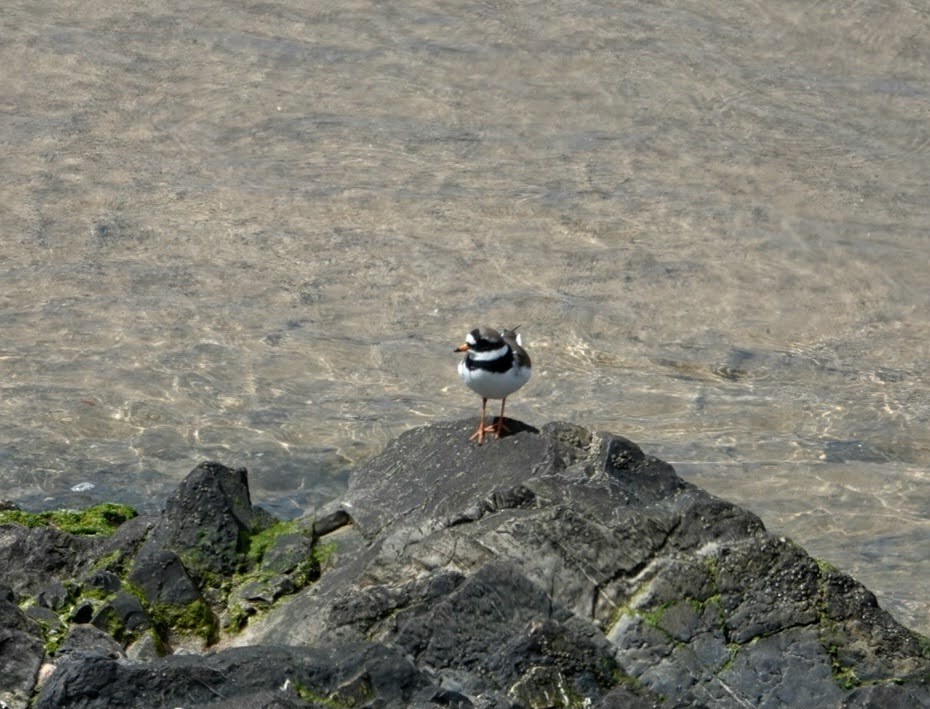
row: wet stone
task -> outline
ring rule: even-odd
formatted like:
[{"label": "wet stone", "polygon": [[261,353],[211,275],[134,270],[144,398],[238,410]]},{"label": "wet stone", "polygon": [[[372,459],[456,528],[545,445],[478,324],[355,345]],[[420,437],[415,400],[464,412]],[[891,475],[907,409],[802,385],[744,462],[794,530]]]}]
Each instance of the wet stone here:
[{"label": "wet stone", "polygon": [[139,662],[148,662],[157,659],[163,655],[160,644],[151,632],[144,634],[137,640],[127,647],[126,654],[128,659]]},{"label": "wet stone", "polygon": [[100,608],[90,621],[91,624],[103,631],[108,632],[118,639],[122,638],[126,633],[133,634],[151,627],[151,621],[140,601],[133,595],[124,591],[120,591]]},{"label": "wet stone", "polygon": [[57,611],[63,608],[70,601],[70,593],[64,584],[60,581],[55,580],[42,589],[37,595],[37,603],[42,607]]},{"label": "wet stone", "polygon": [[120,579],[116,574],[106,570],[99,570],[90,574],[85,580],[85,586],[92,588],[107,594],[114,593],[119,590],[122,584]]},{"label": "wet stone", "polygon": [[43,641],[37,624],[26,617],[15,604],[5,599],[0,599],[0,706],[26,707],[32,692],[36,677],[45,654]]},{"label": "wet stone", "polygon": [[351,518],[348,512],[342,509],[338,509],[314,521],[313,526],[313,532],[315,536],[324,536],[334,531],[351,523]]},{"label": "wet stone", "polygon": [[61,620],[57,614],[50,609],[39,606],[32,606],[25,610],[25,616],[50,628],[56,628],[61,626]]},{"label": "wet stone", "polygon": [[282,596],[292,593],[296,589],[293,582],[287,575],[279,574],[267,579],[250,581],[245,584],[235,591],[235,595],[246,601],[269,605]]},{"label": "wet stone", "polygon": [[303,534],[285,534],[276,538],[265,554],[262,560],[262,568],[277,573],[285,574],[293,570],[301,563],[312,557],[314,545],[312,540]]},{"label": "wet stone", "polygon": [[177,554],[163,549],[143,549],[129,576],[129,581],[142,589],[148,602],[154,604],[165,603],[175,605],[185,605],[199,599],[200,593]]},{"label": "wet stone", "polygon": [[106,632],[92,625],[77,625],[72,628],[56,652],[56,658],[62,658],[68,656],[83,656],[90,655],[101,656],[114,659],[123,656],[123,647]]}]

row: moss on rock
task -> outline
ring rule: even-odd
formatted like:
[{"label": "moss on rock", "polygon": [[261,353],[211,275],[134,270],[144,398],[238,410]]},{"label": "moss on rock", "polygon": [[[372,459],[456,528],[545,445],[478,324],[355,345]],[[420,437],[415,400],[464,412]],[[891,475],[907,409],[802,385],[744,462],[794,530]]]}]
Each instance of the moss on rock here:
[{"label": "moss on rock", "polygon": [[85,535],[110,535],[124,522],[136,516],[137,512],[130,506],[111,503],[104,503],[81,510],[57,510],[35,513],[26,512],[21,510],[10,510],[0,511],[0,524],[14,523],[29,527],[52,526],[72,534]]}]

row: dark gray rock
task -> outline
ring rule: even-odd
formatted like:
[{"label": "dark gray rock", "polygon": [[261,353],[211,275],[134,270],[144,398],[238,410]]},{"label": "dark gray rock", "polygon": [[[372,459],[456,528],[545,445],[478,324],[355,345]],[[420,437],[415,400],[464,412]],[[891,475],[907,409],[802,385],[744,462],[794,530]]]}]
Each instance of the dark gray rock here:
[{"label": "dark gray rock", "polygon": [[592,705],[593,709],[654,709],[657,704],[642,697],[624,685],[620,685],[613,689]]},{"label": "dark gray rock", "polygon": [[59,580],[53,580],[40,591],[37,595],[37,603],[41,606],[56,611],[64,608],[71,599],[71,595],[68,588]]},{"label": "dark gray rock", "polygon": [[87,656],[104,657],[115,659],[123,655],[123,647],[103,630],[87,624],[73,626],[55,653],[55,660],[58,664],[66,659],[70,661]]},{"label": "dark gray rock", "polygon": [[[39,707],[71,708],[168,706],[245,708],[306,706],[503,707],[862,707],[930,706],[930,642],[896,623],[860,584],[840,573],[820,566],[794,543],[768,535],[756,516],[679,479],[670,465],[645,454],[627,439],[556,422],[537,430],[509,421],[513,434],[479,447],[468,441],[473,420],[409,430],[354,474],[345,498],[325,506],[323,517],[296,520],[300,533],[279,535],[246,576],[229,579],[247,566],[243,540],[270,521],[254,516],[244,472],[213,464],[198,466],[177,490],[158,522],[136,523],[96,549],[108,549],[105,563],[60,563],[61,569],[82,569],[84,588],[112,594],[101,600],[87,599],[72,610],[74,618],[138,641],[117,661],[116,642],[62,654],[39,699]],[[213,654],[157,658],[163,649],[142,604],[115,583],[124,569],[152,606],[228,598],[227,629],[239,628],[250,615],[245,631],[224,641],[246,646]],[[274,602],[295,590],[295,576],[315,557],[314,540],[324,533],[331,553],[320,579],[285,603]],[[15,530],[10,538],[21,545],[25,533]]]},{"label": "dark gray rock", "polygon": [[25,616],[21,610],[12,602],[11,593],[8,588],[0,596],[0,706],[14,707],[18,709],[26,706],[31,695],[39,668],[45,655],[41,632],[37,624]]},{"label": "dark gray rock", "polygon": [[190,709],[221,706],[253,709],[257,706],[274,707],[319,706],[403,706],[417,693],[430,684],[429,678],[397,651],[375,644],[363,643],[323,648],[289,648],[273,646],[234,649],[206,656],[181,655],[135,664],[93,655],[62,661],[44,686],[38,702],[39,709],[61,709],[80,706],[84,709],[139,709],[181,706]]},{"label": "dark gray rock", "polygon": [[78,568],[89,558],[94,557],[99,541],[95,538],[69,534],[53,527],[41,527],[29,528],[16,524],[2,524],[0,528],[0,584],[8,585],[21,596],[36,595],[55,579],[65,579],[74,577]]},{"label": "dark gray rock", "polygon": [[110,633],[115,640],[122,642],[127,642],[146,629],[152,627],[152,621],[142,603],[133,595],[124,591],[119,591],[103,604],[91,619],[90,623],[101,630]]},{"label": "dark gray rock", "polygon": [[160,604],[185,605],[201,598],[200,593],[197,586],[179,557],[174,552],[157,548],[143,548],[129,575],[129,581],[142,590],[148,602],[154,605]]},{"label": "dark gray rock", "polygon": [[85,588],[94,589],[104,594],[109,594],[114,593],[121,588],[122,583],[118,575],[107,570],[102,569],[93,572],[86,577],[84,583]]},{"label": "dark gray rock", "polygon": [[217,463],[208,462],[198,465],[182,482],[168,500],[163,513],[145,546],[173,551],[181,558],[187,570],[197,578],[206,574],[231,574],[242,567],[241,545],[243,538],[253,531],[253,511],[245,468],[233,469]]},{"label": "dark gray rock", "polygon": [[479,447],[467,441],[472,421],[409,430],[390,444],[383,454],[355,472],[342,505],[369,546],[336,558],[317,583],[251,626],[237,642],[311,644],[327,640],[374,640],[402,648],[422,668],[468,699],[494,695],[525,706],[566,706],[589,702],[602,706],[839,706],[855,699],[853,691],[864,682],[903,687],[926,698],[930,663],[925,640],[897,624],[874,604],[874,598],[846,576],[823,570],[796,544],[769,536],[756,516],[680,480],[670,465],[644,454],[628,440],[566,424],[549,424],[539,432],[524,431]]},{"label": "dark gray rock", "polygon": [[157,659],[165,654],[165,647],[154,632],[150,631],[144,633],[136,640],[126,648],[126,655],[131,660],[143,662],[148,662]]},{"label": "dark gray rock", "polygon": [[72,623],[81,624],[85,624],[90,622],[97,610],[97,607],[93,601],[86,599],[75,604],[71,611],[69,618]]},{"label": "dark gray rock", "polygon": [[101,568],[118,573],[123,572],[134,557],[158,521],[159,517],[152,515],[143,515],[127,520],[111,535],[98,540],[94,555],[88,558],[82,568],[82,576],[90,575]]},{"label": "dark gray rock", "polygon": [[306,535],[298,533],[279,535],[264,554],[261,564],[262,568],[268,571],[283,574],[291,572],[300,564],[306,561],[312,556],[314,548],[314,541]]},{"label": "dark gray rock", "polygon": [[822,573],[823,621],[821,628],[821,640],[827,646],[833,648],[835,662],[855,675],[861,681],[883,680],[892,677],[907,677],[924,672],[925,679],[929,682],[922,659],[930,643],[897,623],[889,614],[880,608],[874,595],[854,579],[829,568]]},{"label": "dark gray rock", "polygon": [[313,521],[312,528],[313,534],[318,537],[326,535],[351,523],[351,517],[344,509],[337,509],[328,513]]},{"label": "dark gray rock", "polygon": [[270,605],[279,598],[293,592],[294,584],[288,576],[281,574],[276,574],[272,576],[249,581],[234,590],[233,596],[247,602],[256,603],[262,606]]},{"label": "dark gray rock", "polygon": [[898,684],[865,685],[854,690],[843,703],[844,709],[927,709],[930,705],[926,686],[927,680]]},{"label": "dark gray rock", "polygon": [[845,692],[833,678],[830,658],[820,642],[816,625],[809,625],[792,628],[770,635],[756,637],[751,645],[739,648],[731,665],[719,673],[714,681],[740,697],[758,697],[756,707],[825,707],[838,706],[842,701]]}]

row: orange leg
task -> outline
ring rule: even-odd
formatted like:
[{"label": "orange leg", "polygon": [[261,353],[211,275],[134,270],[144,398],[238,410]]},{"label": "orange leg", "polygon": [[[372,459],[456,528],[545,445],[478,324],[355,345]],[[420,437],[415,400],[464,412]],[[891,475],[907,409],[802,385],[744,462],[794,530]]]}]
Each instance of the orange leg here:
[{"label": "orange leg", "polygon": [[499,418],[496,424],[493,428],[497,438],[499,439],[504,431],[508,430],[504,424],[504,411],[506,400],[506,396],[502,401],[501,409]]},{"label": "orange leg", "polygon": [[497,432],[497,427],[493,424],[489,425],[485,425],[486,411],[487,398],[482,398],[481,417],[477,431],[468,440],[476,440],[479,445],[483,444],[485,433]]}]

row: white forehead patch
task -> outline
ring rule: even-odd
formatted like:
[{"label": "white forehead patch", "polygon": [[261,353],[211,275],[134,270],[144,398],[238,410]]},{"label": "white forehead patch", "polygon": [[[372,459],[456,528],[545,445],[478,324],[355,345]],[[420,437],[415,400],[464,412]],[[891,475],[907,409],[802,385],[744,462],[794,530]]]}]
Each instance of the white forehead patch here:
[{"label": "white forehead patch", "polygon": [[466,341],[469,345],[473,346],[476,345],[476,341],[474,337],[470,331],[466,336]]}]

